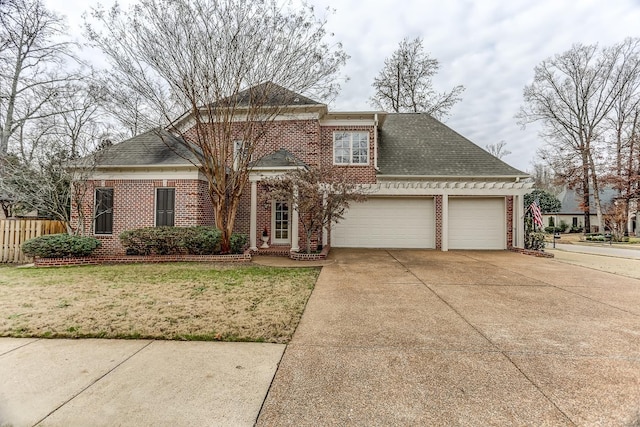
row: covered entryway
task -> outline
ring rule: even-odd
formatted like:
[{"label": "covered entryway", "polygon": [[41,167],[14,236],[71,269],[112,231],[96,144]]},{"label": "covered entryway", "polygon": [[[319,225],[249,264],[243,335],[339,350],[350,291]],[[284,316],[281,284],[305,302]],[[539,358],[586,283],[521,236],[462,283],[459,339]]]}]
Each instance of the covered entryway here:
[{"label": "covered entryway", "polygon": [[505,198],[463,198],[450,198],[448,209],[448,249],[483,249],[501,250],[506,249],[506,239]]},{"label": "covered entryway", "polygon": [[342,221],[333,226],[331,234],[331,245],[335,247],[392,248],[435,248],[435,227],[433,198],[415,197],[374,197],[362,203],[353,203]]}]

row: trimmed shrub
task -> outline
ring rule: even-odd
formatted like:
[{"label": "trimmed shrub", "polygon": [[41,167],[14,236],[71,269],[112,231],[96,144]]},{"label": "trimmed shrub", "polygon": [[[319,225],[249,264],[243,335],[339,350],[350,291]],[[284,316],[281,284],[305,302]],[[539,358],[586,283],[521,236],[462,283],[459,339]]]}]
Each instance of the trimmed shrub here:
[{"label": "trimmed shrub", "polygon": [[78,236],[66,234],[53,234],[51,235],[45,235],[30,239],[23,243],[22,250],[27,256],[46,258],[79,257],[88,256],[102,244],[98,239],[87,236]]},{"label": "trimmed shrub", "polygon": [[188,254],[202,255],[215,254],[220,253],[220,243],[222,234],[217,228],[208,226],[199,226],[195,227],[186,228],[181,244]]},{"label": "trimmed shrub", "polygon": [[[120,240],[128,255],[164,255],[187,254],[204,255],[220,253],[221,232],[214,227],[206,226],[195,226],[193,227],[152,227],[129,230],[120,234]],[[235,237],[235,245],[243,247],[247,240],[245,234],[243,239],[234,234],[231,243],[233,251]],[[244,248],[239,251],[234,253],[241,253]]]},{"label": "trimmed shrub", "polygon": [[173,227],[151,227],[129,230],[121,233],[119,237],[123,246],[124,246],[128,255],[148,255],[152,254],[165,255],[179,254],[184,252],[182,244],[183,237],[185,233],[183,228]]},{"label": "trimmed shrub", "polygon": [[539,232],[531,232],[526,235],[525,240],[525,248],[527,249],[543,251],[545,247],[545,233]]},{"label": "trimmed shrub", "polygon": [[587,234],[586,236],[586,240],[589,241],[593,241],[604,242],[606,239],[604,235],[598,234]]},{"label": "trimmed shrub", "polygon": [[243,253],[247,245],[248,240],[248,236],[246,234],[234,233],[230,237],[231,254],[239,254]]}]

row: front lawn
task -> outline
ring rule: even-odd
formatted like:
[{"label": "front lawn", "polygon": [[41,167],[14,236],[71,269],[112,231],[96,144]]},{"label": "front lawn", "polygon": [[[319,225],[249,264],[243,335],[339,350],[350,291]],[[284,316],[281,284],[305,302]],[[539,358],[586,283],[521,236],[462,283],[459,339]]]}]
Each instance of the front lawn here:
[{"label": "front lawn", "polygon": [[40,269],[8,267],[0,268],[0,336],[21,337],[60,337],[143,338],[189,340],[255,341],[281,343],[288,342],[296,328],[320,270],[313,268],[290,269],[245,265],[182,263],[178,264],[146,264],[53,268]]}]

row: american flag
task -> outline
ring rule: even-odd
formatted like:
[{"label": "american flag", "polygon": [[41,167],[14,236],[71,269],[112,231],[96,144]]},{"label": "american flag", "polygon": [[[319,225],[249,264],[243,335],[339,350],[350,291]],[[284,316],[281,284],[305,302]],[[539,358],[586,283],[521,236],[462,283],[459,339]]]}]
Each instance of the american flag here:
[{"label": "american flag", "polygon": [[530,207],[533,217],[533,223],[539,227],[543,226],[542,214],[538,200],[534,200],[531,204]]}]

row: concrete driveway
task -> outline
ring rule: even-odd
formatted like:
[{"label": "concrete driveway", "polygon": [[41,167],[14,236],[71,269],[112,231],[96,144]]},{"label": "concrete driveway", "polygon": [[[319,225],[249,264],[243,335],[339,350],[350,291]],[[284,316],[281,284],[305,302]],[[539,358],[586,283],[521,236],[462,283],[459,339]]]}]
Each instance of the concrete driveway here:
[{"label": "concrete driveway", "polygon": [[508,252],[453,252],[385,250],[332,250],[333,263],[324,267],[292,342],[288,345],[259,417],[257,425],[377,425],[381,426],[400,425],[595,425],[640,426],[640,280]]}]

